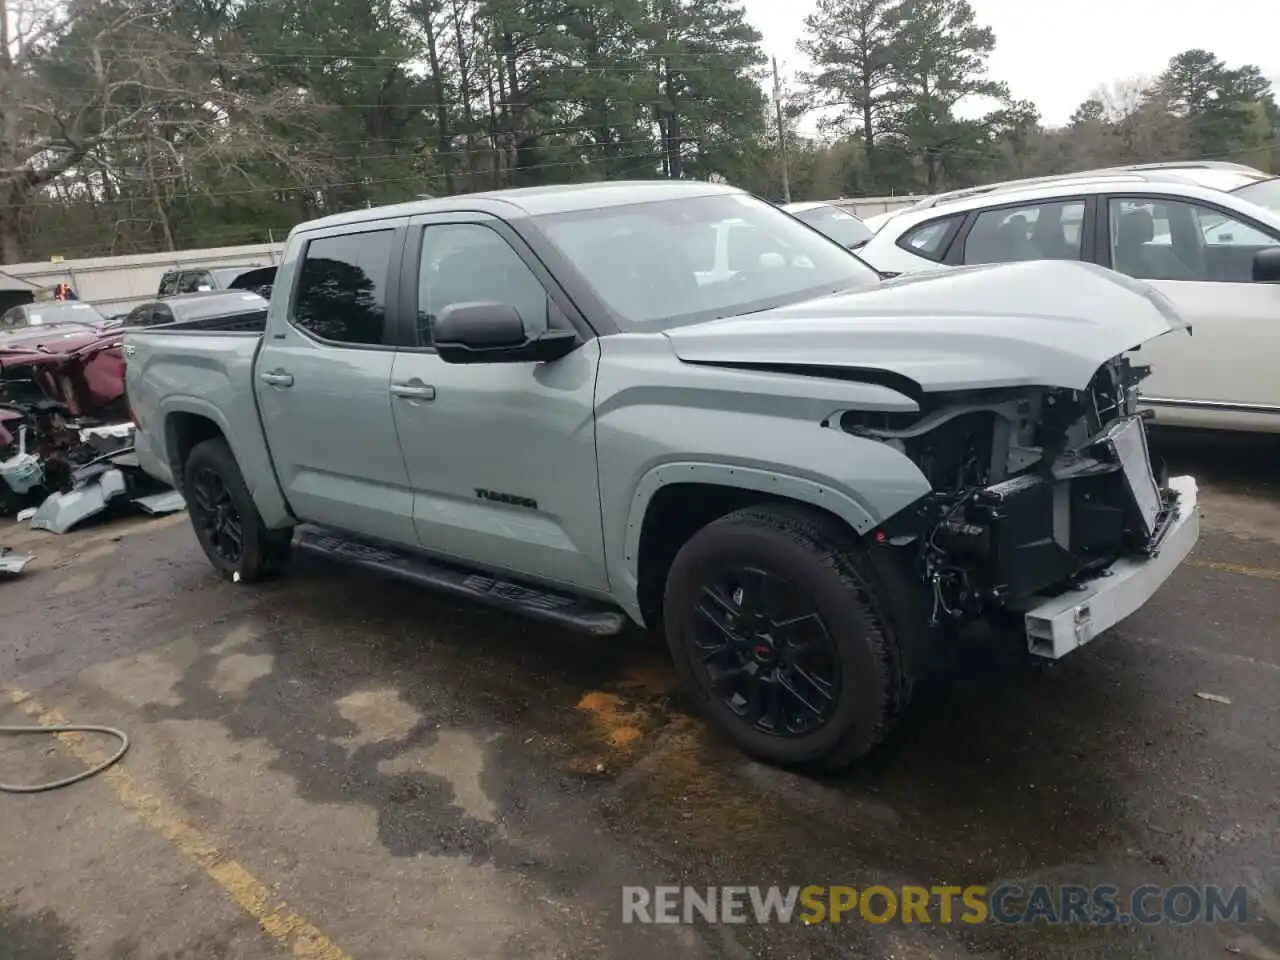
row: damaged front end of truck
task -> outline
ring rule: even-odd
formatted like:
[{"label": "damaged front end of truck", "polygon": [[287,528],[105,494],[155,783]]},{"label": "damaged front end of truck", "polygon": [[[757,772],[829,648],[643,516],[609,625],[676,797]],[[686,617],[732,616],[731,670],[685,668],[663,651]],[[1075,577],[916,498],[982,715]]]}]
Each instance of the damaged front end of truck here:
[{"label": "damaged front end of truck", "polygon": [[[676,354],[687,362],[873,385],[897,398],[897,406],[838,408],[823,419],[822,426],[897,449],[905,458],[902,489],[928,489],[904,506],[882,497],[864,501],[883,518],[870,536],[908,565],[930,599],[932,626],[1021,617],[1032,653],[1056,659],[1136,611],[1170,574],[1199,537],[1194,478],[1166,476],[1152,464],[1144,418],[1138,410],[1140,383],[1150,370],[1132,360],[1152,338],[1190,333],[1167,299],[1147,285],[1092,265],[1048,261],[962,269],[895,280],[863,293],[835,296],[767,313],[670,333]],[[850,468],[849,487],[856,492],[856,468]]]},{"label": "damaged front end of truck", "polygon": [[846,432],[892,445],[918,466],[934,490],[875,530],[876,542],[910,552],[915,574],[932,594],[931,624],[963,624],[1005,612],[1027,612],[1033,652],[1055,658],[1087,639],[1074,621],[1065,642],[1053,623],[1036,623],[1034,609],[1086,592],[1094,581],[1111,576],[1118,560],[1144,561],[1156,558],[1180,513],[1186,478],[1174,483],[1151,460],[1144,419],[1137,409],[1139,383],[1150,370],[1118,356],[1102,366],[1086,389],[1027,388],[930,394],[917,414],[871,414],[846,410],[838,424]]}]

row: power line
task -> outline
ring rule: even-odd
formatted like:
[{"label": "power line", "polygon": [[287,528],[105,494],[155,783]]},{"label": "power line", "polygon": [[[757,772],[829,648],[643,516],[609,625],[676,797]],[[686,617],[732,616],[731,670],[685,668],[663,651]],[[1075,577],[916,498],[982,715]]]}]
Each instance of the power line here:
[{"label": "power line", "polygon": [[[332,187],[367,186],[407,183],[423,184],[424,176],[405,176],[385,178],[362,178],[346,181],[326,181],[323,185],[312,187],[304,185],[266,185],[258,187],[246,187],[229,191],[197,191],[173,193],[161,197],[167,201],[187,198],[196,199],[258,195],[266,193],[317,195]],[[595,160],[574,159],[533,164],[523,167],[509,168],[511,172],[521,173],[552,168],[600,166],[605,160],[618,161],[652,159],[656,164],[661,160],[658,153],[639,152],[621,154]],[[77,202],[101,206],[152,202],[150,197],[136,197],[100,199],[86,197],[78,199],[35,201],[19,204],[0,204],[0,209],[54,208],[69,206]],[[493,171],[475,171],[480,175]]]},{"label": "power line", "polygon": [[[53,46],[48,52],[109,53],[121,55],[152,54],[203,55],[213,57],[256,59],[267,61],[310,59],[339,60],[370,63],[376,65],[424,62],[427,54],[425,47],[418,52],[372,54],[360,52],[355,48],[327,48],[321,46],[288,50],[263,51],[250,49],[231,50],[214,46],[187,46],[158,43],[128,43],[93,45],[69,44]],[[726,53],[724,49],[686,50],[671,51],[639,51],[607,57],[604,62],[595,65],[567,63],[568,58],[555,58],[544,49],[517,56],[518,66],[541,67],[579,66],[596,70],[623,70],[659,65],[648,61],[664,61],[676,65],[711,61],[722,66]],[[751,58],[757,66],[767,63],[762,53]],[[437,45],[443,51],[450,50],[452,43],[442,42]],[[488,47],[472,47],[473,54]],[[746,54],[751,52],[741,47],[739,52]],[[483,58],[476,56],[470,62],[476,62]],[[543,59],[537,59],[530,54],[540,55]]]}]

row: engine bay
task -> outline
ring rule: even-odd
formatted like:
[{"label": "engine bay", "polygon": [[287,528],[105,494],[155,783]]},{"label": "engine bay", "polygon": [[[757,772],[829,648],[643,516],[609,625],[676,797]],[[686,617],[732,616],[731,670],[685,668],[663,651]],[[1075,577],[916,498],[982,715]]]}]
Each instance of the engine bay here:
[{"label": "engine bay", "polygon": [[1137,410],[1138,384],[1150,371],[1118,356],[1100,367],[1087,389],[1026,388],[929,395],[920,411],[906,415],[843,411],[838,424],[845,432],[891,445],[913,461],[929,481],[933,491],[875,531],[876,542],[908,553],[919,580],[933,590],[932,622],[973,620],[994,609],[1019,609],[1034,598],[1054,595],[1101,575],[1119,556],[1154,553],[1175,506],[1175,495],[1159,480],[1147,446],[1144,419]]}]

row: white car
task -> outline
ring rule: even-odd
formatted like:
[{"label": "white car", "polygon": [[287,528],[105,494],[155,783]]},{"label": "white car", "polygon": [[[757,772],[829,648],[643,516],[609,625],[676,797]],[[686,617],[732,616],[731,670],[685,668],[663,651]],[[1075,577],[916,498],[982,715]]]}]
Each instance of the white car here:
[{"label": "white car", "polygon": [[1170,161],[1144,164],[1134,164],[998,182],[926,196],[913,204],[887,211],[864,219],[864,223],[874,234],[893,218],[905,212],[915,212],[955,201],[1006,190],[1129,173],[1138,173],[1153,179],[1171,175],[1175,178],[1220,190],[1231,191],[1272,179],[1269,174],[1249,166],[1223,161]]},{"label": "white car", "polygon": [[817,230],[848,249],[858,249],[870,239],[872,233],[859,218],[837,204],[820,201],[807,201],[781,205],[781,209]]},{"label": "white car", "polygon": [[1258,181],[1231,194],[1164,173],[1157,179],[1140,171],[1080,181],[1066,181],[984,194],[896,216],[859,250],[859,256],[881,272],[896,274],[1020,260],[1061,259],[1091,261],[1151,284],[1193,326],[1192,338],[1167,338],[1143,346],[1139,359],[1154,369],[1141,388],[1143,403],[1162,425],[1280,432],[1280,382],[1275,363],[1280,353],[1280,212],[1243,198],[1250,191],[1280,201],[1274,181]]}]

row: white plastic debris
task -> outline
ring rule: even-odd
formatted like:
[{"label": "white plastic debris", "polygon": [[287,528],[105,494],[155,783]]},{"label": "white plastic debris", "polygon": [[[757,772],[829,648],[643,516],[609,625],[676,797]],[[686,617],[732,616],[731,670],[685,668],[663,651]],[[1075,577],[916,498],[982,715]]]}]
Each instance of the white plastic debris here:
[{"label": "white plastic debris", "polygon": [[43,529],[58,534],[64,533],[76,525],[104,510],[110,500],[124,493],[126,488],[124,477],[120,469],[108,469],[88,482],[67,493],[55,493],[46,499],[31,518],[29,523],[30,529]]},{"label": "white plastic debris", "polygon": [[35,453],[28,452],[27,446],[28,428],[24,425],[19,428],[18,435],[17,451],[12,457],[0,461],[0,481],[6,485],[16,494],[22,496],[44,482],[44,470],[39,458]]},{"label": "white plastic debris", "polygon": [[11,576],[15,576],[23,572],[26,566],[34,560],[36,556],[29,554],[20,555],[12,553],[9,547],[0,548],[0,574]]},{"label": "white plastic debris", "polygon": [[86,442],[92,437],[107,437],[124,439],[132,436],[136,431],[136,425],[131,422],[80,429],[80,438],[82,442]]},{"label": "white plastic debris", "polygon": [[185,501],[182,495],[175,490],[171,490],[134,499],[133,503],[149,514],[156,515],[176,512],[185,509]]},{"label": "white plastic debris", "polygon": [[1199,692],[1195,695],[1201,699],[1208,701],[1227,705],[1231,705],[1232,701],[1230,698],[1217,694],[1205,692]]}]

